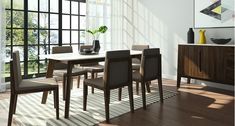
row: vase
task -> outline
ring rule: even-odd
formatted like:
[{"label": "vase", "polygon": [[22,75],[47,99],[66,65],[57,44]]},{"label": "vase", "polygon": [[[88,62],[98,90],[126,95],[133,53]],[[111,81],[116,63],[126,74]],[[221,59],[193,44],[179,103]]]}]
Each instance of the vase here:
[{"label": "vase", "polygon": [[93,40],[93,51],[96,53],[98,53],[100,49],[100,45],[99,40]]},{"label": "vase", "polygon": [[206,43],[205,30],[199,30],[199,42],[197,43],[201,44],[205,44]]},{"label": "vase", "polygon": [[187,33],[187,42],[190,43],[194,43],[194,32],[192,28],[189,28],[188,32]]}]

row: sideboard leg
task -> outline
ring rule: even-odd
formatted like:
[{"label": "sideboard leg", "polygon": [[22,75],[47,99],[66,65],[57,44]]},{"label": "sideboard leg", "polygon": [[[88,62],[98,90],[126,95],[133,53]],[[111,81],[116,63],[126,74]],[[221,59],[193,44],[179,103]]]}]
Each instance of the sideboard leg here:
[{"label": "sideboard leg", "polygon": [[180,76],[177,76],[177,88],[180,88],[181,78]]},{"label": "sideboard leg", "polygon": [[191,80],[191,78],[187,78],[187,83],[190,84]]}]

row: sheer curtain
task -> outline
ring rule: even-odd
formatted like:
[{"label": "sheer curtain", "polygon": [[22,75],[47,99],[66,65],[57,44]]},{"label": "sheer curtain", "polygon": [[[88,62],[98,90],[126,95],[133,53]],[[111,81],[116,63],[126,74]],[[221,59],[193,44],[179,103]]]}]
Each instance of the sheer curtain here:
[{"label": "sheer curtain", "polygon": [[5,19],[3,18],[5,18],[4,14],[5,16],[3,4],[3,0],[1,0],[0,3],[0,92],[1,92],[5,91],[6,87],[5,86],[5,82],[3,74],[4,74],[4,68],[5,52],[4,48],[5,46]]},{"label": "sheer curtain", "polygon": [[[101,47],[101,50],[122,49],[124,49],[129,48],[129,44],[127,44],[127,39],[125,33],[126,28],[125,25],[125,16],[126,12],[124,6],[126,0],[87,0],[86,2],[87,4],[86,9],[87,7],[86,18],[86,27],[87,29],[91,29],[96,28],[102,25],[106,25],[108,27],[108,31],[104,34],[101,34],[99,38]],[[92,42],[92,36],[87,33],[86,34],[86,44],[91,44]]]}]

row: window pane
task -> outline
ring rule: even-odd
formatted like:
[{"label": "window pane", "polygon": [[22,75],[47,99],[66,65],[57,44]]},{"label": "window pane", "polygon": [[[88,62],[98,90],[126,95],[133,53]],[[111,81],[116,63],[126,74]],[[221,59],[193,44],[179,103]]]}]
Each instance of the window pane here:
[{"label": "window pane", "polygon": [[13,11],[13,22],[12,20],[13,24],[13,28],[23,28],[24,26],[24,12],[22,11]]},{"label": "window pane", "polygon": [[70,43],[70,31],[63,31],[62,34],[62,40],[63,38],[62,42],[63,44]]},{"label": "window pane", "polygon": [[33,74],[38,73],[38,65],[37,61],[29,61],[28,64],[28,74]]},{"label": "window pane", "polygon": [[28,12],[28,27],[31,28],[37,28],[38,27],[37,23],[38,25],[38,13],[30,12]]},{"label": "window pane", "polygon": [[11,0],[4,0],[4,2],[5,8],[10,9],[11,7],[10,8],[11,4]]},{"label": "window pane", "polygon": [[10,29],[6,29],[6,45],[11,45],[11,30]]},{"label": "window pane", "polygon": [[71,35],[72,39],[72,42],[70,43],[77,43],[77,45],[79,41],[78,40],[78,31],[72,31],[72,37]]},{"label": "window pane", "polygon": [[10,77],[10,64],[8,63],[6,63],[4,67],[5,67],[5,72],[4,77]]},{"label": "window pane", "polygon": [[28,43],[29,45],[33,45],[38,44],[38,31],[36,30],[28,30]]},{"label": "window pane", "polygon": [[63,19],[62,22],[63,26],[62,24],[62,29],[70,29],[70,16],[68,15],[63,15],[62,18]]},{"label": "window pane", "polygon": [[72,29],[78,29],[78,16],[72,16]]},{"label": "window pane", "polygon": [[10,46],[6,46],[5,50],[6,54],[6,61],[10,61],[11,57],[11,50]]},{"label": "window pane", "polygon": [[86,3],[80,3],[80,15],[86,15]]},{"label": "window pane", "polygon": [[58,12],[58,0],[50,0],[50,11],[53,12]]},{"label": "window pane", "polygon": [[44,13],[40,13],[40,28],[48,28],[48,14]]},{"label": "window pane", "polygon": [[46,61],[40,61],[40,65],[39,63],[40,67],[40,73],[46,73],[47,69],[47,65]]},{"label": "window pane", "polygon": [[24,47],[22,46],[13,46],[13,53],[15,51],[19,51],[20,61],[23,61],[24,59]]},{"label": "window pane", "polygon": [[86,29],[86,18],[84,16],[80,16],[80,29]]},{"label": "window pane", "polygon": [[62,13],[65,13],[69,14],[70,12],[70,1],[66,0],[61,1],[63,2],[62,5],[63,5],[62,9]]},{"label": "window pane", "polygon": [[85,43],[85,39],[86,41],[85,36],[85,31],[80,31],[80,43]]},{"label": "window pane", "polygon": [[7,28],[11,28],[11,12],[8,10],[6,10],[6,26]]},{"label": "window pane", "polygon": [[40,30],[40,44],[48,44],[48,30]]},{"label": "window pane", "polygon": [[13,36],[12,34],[13,40],[13,45],[24,45],[24,30],[22,29],[14,29],[13,32]]},{"label": "window pane", "polygon": [[71,7],[72,12],[70,13],[74,14],[78,14],[78,2],[71,2],[72,8]]},{"label": "window pane", "polygon": [[50,28],[53,29],[58,29],[58,21],[59,23],[58,18],[58,14],[51,14],[50,17]]},{"label": "window pane", "polygon": [[50,44],[58,44],[58,30],[51,30],[50,33]]},{"label": "window pane", "polygon": [[[49,54],[49,46],[47,45],[41,45],[40,47],[40,51],[39,55],[42,55]],[[45,58],[38,57],[40,58],[40,60]]]},{"label": "window pane", "polygon": [[40,0],[40,11],[48,12],[48,0]]},{"label": "window pane", "polygon": [[24,8],[24,2],[23,4],[24,0],[14,0],[13,3],[13,9],[18,9],[23,10]]},{"label": "window pane", "polygon": [[36,46],[28,46],[28,60],[37,60],[38,58],[38,47]]},{"label": "window pane", "polygon": [[29,10],[38,11],[38,0],[28,0],[28,8]]}]

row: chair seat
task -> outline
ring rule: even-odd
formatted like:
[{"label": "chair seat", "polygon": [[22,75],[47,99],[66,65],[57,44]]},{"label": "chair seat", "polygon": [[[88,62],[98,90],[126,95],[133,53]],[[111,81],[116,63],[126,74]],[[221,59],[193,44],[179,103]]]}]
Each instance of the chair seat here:
[{"label": "chair seat", "polygon": [[99,89],[104,89],[104,83],[103,78],[97,78],[93,79],[84,79],[84,84],[89,85],[87,86],[91,86]]},{"label": "chair seat", "polygon": [[104,70],[104,66],[102,65],[96,64],[98,65],[85,66],[82,68],[88,72],[103,72]]},{"label": "chair seat", "polygon": [[142,77],[141,79],[141,73],[140,75],[139,71],[136,71],[132,73],[132,80],[135,81],[141,81]]},{"label": "chair seat", "polygon": [[132,63],[132,70],[139,70],[140,68],[140,64],[134,63]]},{"label": "chair seat", "polygon": [[57,83],[54,78],[45,78],[41,79],[28,79],[22,80],[20,84],[19,85],[19,91],[36,91],[34,90],[42,91],[48,89],[53,89],[58,87]]},{"label": "chair seat", "polygon": [[[86,70],[79,68],[73,68],[72,72],[72,76],[81,75],[85,74],[88,72]],[[53,74],[54,76],[63,77],[65,75],[66,77],[67,73],[67,69],[62,69],[60,70],[54,70]]]}]

